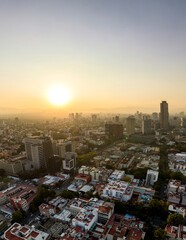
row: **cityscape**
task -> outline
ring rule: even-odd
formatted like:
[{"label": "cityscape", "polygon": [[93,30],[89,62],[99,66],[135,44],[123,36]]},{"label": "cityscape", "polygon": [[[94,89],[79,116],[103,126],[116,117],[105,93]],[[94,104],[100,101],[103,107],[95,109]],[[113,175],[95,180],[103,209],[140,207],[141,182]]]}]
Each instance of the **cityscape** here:
[{"label": "cityscape", "polygon": [[0,114],[0,239],[13,240],[186,240],[186,82],[185,78],[186,28],[186,2],[182,0],[177,1],[171,0],[116,0],[87,1],[83,0],[42,0],[34,1],[14,0],[6,1],[0,0],[0,26],[2,43],[0,45],[0,91],[1,95]]}]

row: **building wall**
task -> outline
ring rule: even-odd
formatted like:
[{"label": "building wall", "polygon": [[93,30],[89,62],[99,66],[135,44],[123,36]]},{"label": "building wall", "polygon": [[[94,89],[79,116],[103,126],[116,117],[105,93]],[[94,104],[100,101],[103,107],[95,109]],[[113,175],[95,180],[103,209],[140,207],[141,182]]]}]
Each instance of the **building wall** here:
[{"label": "building wall", "polygon": [[8,161],[4,160],[0,160],[0,168],[5,170],[7,174],[14,175],[16,175],[22,172],[23,172],[23,168],[21,162],[21,161],[14,162],[14,163],[7,160]]}]

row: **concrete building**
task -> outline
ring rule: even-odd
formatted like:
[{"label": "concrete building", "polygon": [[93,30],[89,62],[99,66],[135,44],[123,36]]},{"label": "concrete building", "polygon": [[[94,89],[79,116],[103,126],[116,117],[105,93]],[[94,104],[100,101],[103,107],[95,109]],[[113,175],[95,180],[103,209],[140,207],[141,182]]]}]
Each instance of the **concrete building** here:
[{"label": "concrete building", "polygon": [[114,138],[119,139],[123,137],[123,125],[118,123],[109,123],[105,124],[105,132],[109,137],[110,138]]},{"label": "concrete building", "polygon": [[4,236],[5,240],[29,240],[27,239],[34,240],[48,240],[50,238],[49,234],[46,233],[31,227],[27,226],[21,226],[20,224],[16,223],[14,223],[14,224],[9,227],[11,228],[9,228],[5,231]]},{"label": "concrete building", "polygon": [[129,116],[126,121],[126,130],[128,135],[134,134],[135,132],[135,120],[134,116]]},{"label": "concrete building", "polygon": [[63,161],[63,169],[69,171],[73,170],[71,169],[76,169],[77,154],[73,152],[68,152],[66,153],[65,154],[65,159]]},{"label": "concrete building", "polygon": [[146,180],[146,185],[150,185],[153,186],[156,181],[157,183],[159,172],[158,171],[150,170],[147,171]]},{"label": "concrete building", "polygon": [[169,124],[169,116],[168,107],[168,103],[166,101],[162,101],[162,103],[160,103],[160,128],[164,130],[168,130]]},{"label": "concrete building", "polygon": [[108,179],[108,182],[112,181],[116,181],[120,180],[124,177],[125,173],[125,171],[117,170],[115,170],[110,176]]},{"label": "concrete building", "polygon": [[35,169],[38,169],[42,167],[45,168],[47,167],[47,159],[53,155],[52,143],[50,139],[51,138],[45,137],[47,138],[43,138],[36,136],[37,137],[33,137],[25,138],[24,140],[26,152],[27,158],[28,160],[32,161]]},{"label": "concrete building", "polygon": [[142,121],[142,134],[147,135],[152,133],[152,120],[144,117]]},{"label": "concrete building", "polygon": [[92,180],[103,182],[107,181],[113,170],[99,167],[99,168],[85,166],[81,166],[81,168],[77,171],[81,174],[85,174],[90,175],[92,176]]},{"label": "concrete building", "polygon": [[4,200],[5,199],[11,202],[11,203],[15,210],[20,210],[27,211],[29,208],[29,206],[32,201],[37,195],[37,189],[35,186],[23,184],[20,184],[20,185],[8,188],[8,189],[1,191],[0,197],[0,201],[3,202]]},{"label": "concrete building", "polygon": [[0,159],[0,169],[4,169],[7,174],[14,175],[14,176],[19,174],[20,173],[24,172],[23,171],[23,166],[21,161],[20,160],[10,159]]},{"label": "concrete building", "polygon": [[128,201],[130,200],[133,194],[133,189],[128,187],[130,185],[126,182],[122,181],[112,181],[108,183],[103,190],[103,195],[101,195],[105,198],[116,199],[114,200]]},{"label": "concrete building", "polygon": [[56,214],[56,208],[50,205],[43,203],[39,206],[40,215],[41,213],[42,215],[47,217],[48,218],[49,218],[55,214]]},{"label": "concrete building", "polygon": [[57,151],[59,152],[55,153],[59,155],[59,157],[64,158],[65,158],[65,154],[68,152],[75,152],[75,143],[71,141],[67,141],[65,142],[61,142],[57,143]]}]

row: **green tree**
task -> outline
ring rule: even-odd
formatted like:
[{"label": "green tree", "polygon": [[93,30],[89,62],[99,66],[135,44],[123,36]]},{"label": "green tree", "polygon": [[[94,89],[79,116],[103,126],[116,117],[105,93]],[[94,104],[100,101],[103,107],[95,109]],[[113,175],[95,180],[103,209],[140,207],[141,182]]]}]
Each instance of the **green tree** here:
[{"label": "green tree", "polygon": [[79,195],[77,192],[73,192],[66,190],[64,190],[61,194],[61,195],[63,198],[72,199],[80,196]]},{"label": "green tree", "polygon": [[168,215],[168,209],[169,203],[167,202],[162,201],[164,200],[153,199],[150,203],[148,207],[149,214],[152,216],[159,216],[163,219],[166,219]]},{"label": "green tree", "polygon": [[0,169],[0,175],[1,177],[5,177],[6,175],[6,173],[4,169]]},{"label": "green tree", "polygon": [[140,179],[141,179],[141,180],[146,178],[147,170],[150,168],[140,168],[136,169],[131,170],[131,172],[130,173],[134,175],[135,178]]},{"label": "green tree", "polygon": [[171,214],[168,216],[167,223],[174,225],[178,225],[183,224],[184,220],[182,215],[175,213],[173,214]]},{"label": "green tree", "polygon": [[158,228],[158,229],[154,231],[154,239],[157,240],[165,240],[166,239],[166,235],[165,230],[161,229],[163,228]]},{"label": "green tree", "polygon": [[127,176],[126,176],[121,179],[126,182],[131,182],[131,178]]},{"label": "green tree", "polygon": [[21,211],[19,210],[18,210],[12,214],[12,223],[16,222],[20,223],[23,219],[23,215]]},{"label": "green tree", "polygon": [[3,182],[6,183],[10,182],[10,179],[6,177],[4,179],[3,177]]},{"label": "green tree", "polygon": [[181,180],[179,181],[184,181],[184,176],[181,172],[177,171],[176,172],[172,172],[170,175],[172,179]]}]

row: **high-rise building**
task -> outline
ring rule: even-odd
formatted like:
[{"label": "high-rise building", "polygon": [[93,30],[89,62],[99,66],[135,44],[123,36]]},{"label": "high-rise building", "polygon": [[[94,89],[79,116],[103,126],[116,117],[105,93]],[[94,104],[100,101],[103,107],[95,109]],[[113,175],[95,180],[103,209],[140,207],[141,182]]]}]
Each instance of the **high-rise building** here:
[{"label": "high-rise building", "polygon": [[61,158],[65,158],[65,154],[68,152],[75,152],[75,142],[69,141],[65,141],[67,142],[59,142],[57,145],[58,153],[57,153]]},{"label": "high-rise building", "polygon": [[126,125],[126,130],[128,135],[134,134],[135,132],[135,120],[134,116],[130,116],[127,118]]},{"label": "high-rise building", "polygon": [[62,157],[61,159],[58,155],[54,155],[50,157],[47,159],[47,169],[50,174],[55,174],[55,173],[60,171],[62,166]]},{"label": "high-rise building", "polygon": [[118,123],[106,123],[105,126],[105,132],[109,137],[110,138],[114,138],[119,139],[123,137],[123,125]]},{"label": "high-rise building", "polygon": [[146,134],[145,135],[151,134],[152,130],[152,120],[147,118],[148,117],[143,117],[142,124],[142,134]]},{"label": "high-rise building", "polygon": [[46,168],[47,166],[47,159],[53,155],[52,143],[50,139],[51,138],[45,137],[42,138],[37,136],[36,137],[32,137],[26,138],[24,140],[26,152],[27,158],[28,160],[32,161],[34,168],[37,169],[42,168],[40,167]]},{"label": "high-rise building", "polygon": [[160,128],[165,129],[163,130],[167,130],[169,126],[169,116],[168,107],[168,103],[166,101],[162,101],[160,104]]}]

